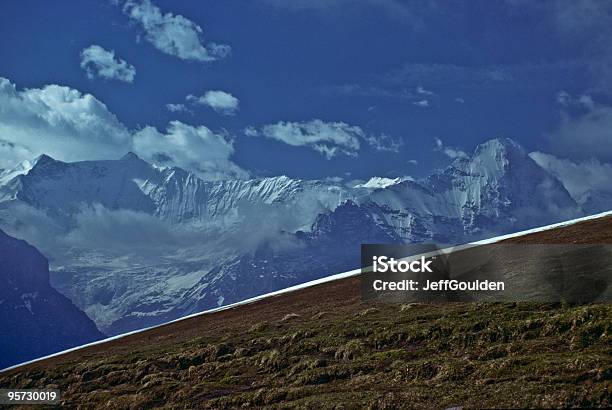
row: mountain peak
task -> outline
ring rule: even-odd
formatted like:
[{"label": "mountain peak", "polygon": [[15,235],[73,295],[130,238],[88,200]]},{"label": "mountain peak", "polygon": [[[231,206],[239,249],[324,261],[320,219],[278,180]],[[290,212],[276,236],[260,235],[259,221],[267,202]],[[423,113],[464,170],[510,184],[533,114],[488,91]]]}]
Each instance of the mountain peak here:
[{"label": "mountain peak", "polygon": [[517,154],[520,156],[526,156],[526,152],[522,146],[512,139],[508,138],[500,138],[502,137],[489,140],[477,146],[475,151],[474,156],[479,156],[485,154],[492,154],[494,155],[502,153],[509,154]]},{"label": "mountain peak", "polygon": [[31,162],[31,167],[30,171],[46,170],[43,172],[47,172],[48,169],[57,167],[57,166],[65,164],[61,161],[55,159],[46,154],[42,154],[37,157]]},{"label": "mountain peak", "polygon": [[55,163],[60,161],[58,161],[46,154],[42,154],[33,160],[33,164],[36,165],[42,165]]},{"label": "mountain peak", "polygon": [[471,157],[461,158],[454,162],[453,166],[460,169],[477,169],[480,171],[489,171],[505,169],[509,164],[523,164],[527,162],[531,162],[525,149],[515,141],[509,138],[495,138],[478,145]]},{"label": "mountain peak", "polygon": [[120,160],[125,161],[141,160],[141,158],[133,152],[131,151],[130,151],[124,155]]}]

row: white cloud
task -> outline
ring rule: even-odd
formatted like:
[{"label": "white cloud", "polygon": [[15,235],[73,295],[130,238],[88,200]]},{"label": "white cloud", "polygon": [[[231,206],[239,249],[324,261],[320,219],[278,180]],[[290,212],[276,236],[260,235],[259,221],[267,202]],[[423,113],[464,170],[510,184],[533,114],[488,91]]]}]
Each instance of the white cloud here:
[{"label": "white cloud", "polygon": [[49,85],[39,88],[17,90],[16,86],[7,79],[0,77],[0,138],[4,139],[3,151],[10,150],[14,155],[13,159],[5,157],[0,168],[13,166],[22,161],[44,153],[61,160],[71,161],[94,157],[101,158],[115,158],[130,150],[131,136],[129,131],[105,105],[90,94],[83,94],[77,90],[57,85]]},{"label": "white cloud", "polygon": [[[32,151],[31,151],[26,147],[11,141],[0,139],[0,171],[5,167],[11,169],[20,162],[27,159],[31,159],[35,157]],[[2,180],[2,172],[0,172],[0,180]]]},{"label": "white cloud", "polygon": [[12,168],[25,160],[30,160],[43,153],[59,160],[74,161],[93,159],[116,159],[131,151],[152,162],[165,165],[176,165],[198,173],[207,180],[229,176],[244,177],[247,173],[229,159],[234,151],[232,142],[226,136],[215,133],[203,126],[195,127],[176,121],[170,123],[165,134],[158,132],[155,128],[148,126],[136,132],[128,129],[105,105],[90,94],[82,94],[78,90],[56,85],[49,85],[39,88],[19,90],[7,79],[0,77],[0,168]]},{"label": "white cloud", "polygon": [[80,66],[86,71],[88,78],[93,79],[97,76],[107,79],[114,79],[126,82],[133,82],[136,72],[134,66],[127,63],[126,61],[116,57],[114,50],[107,50],[97,45],[92,45],[80,51],[81,61]]},{"label": "white cloud", "polygon": [[306,122],[280,122],[273,124],[265,125],[258,131],[251,127],[247,128],[244,132],[248,135],[261,135],[294,146],[306,146],[319,152],[329,159],[341,153],[350,156],[357,156],[357,152],[360,147],[360,139],[365,137],[364,131],[359,126],[352,126],[343,122],[325,122],[317,119]]},{"label": "white cloud", "polygon": [[148,126],[135,133],[133,145],[136,153],[151,162],[173,164],[186,169],[194,170],[207,179],[244,178],[249,174],[228,159],[234,153],[233,142],[223,135],[215,133],[205,126],[194,127],[178,121],[171,121],[165,133],[160,133],[156,128]]},{"label": "white cloud", "polygon": [[223,91],[213,90],[207,92],[203,95],[198,97],[193,95],[187,95],[186,100],[194,104],[195,104],[208,106],[217,112],[226,115],[233,115],[239,110],[239,100],[231,94]]},{"label": "white cloud", "polygon": [[346,84],[342,85],[322,88],[324,92],[351,96],[380,98],[391,99],[407,100],[413,105],[421,107],[430,107],[430,100],[434,99],[438,97],[436,93],[422,86],[418,86],[411,90],[404,87],[400,87],[396,86],[388,87],[384,85],[379,85]]},{"label": "white cloud", "polygon": [[575,97],[567,92],[562,90],[557,93],[556,98],[557,103],[564,107],[576,107],[583,108],[589,110],[593,109],[595,107],[595,103],[590,95],[586,94],[583,94]]},{"label": "white cloud", "polygon": [[418,86],[417,88],[416,86],[416,93],[419,94],[423,95],[434,96],[435,94],[434,92],[427,90],[423,87],[422,86]]},{"label": "white cloud", "polygon": [[467,158],[468,156],[464,151],[448,146],[444,145],[441,139],[435,137],[434,140],[436,145],[435,150],[443,153],[447,156],[452,159],[463,158]]},{"label": "white cloud", "polygon": [[319,152],[329,159],[339,154],[357,157],[361,142],[365,142],[375,150],[389,152],[398,153],[404,142],[400,139],[395,139],[386,134],[375,135],[367,134],[361,127],[347,124],[343,122],[325,122],[318,119],[305,122],[280,122],[263,126],[260,130],[251,126],[245,128],[244,134],[251,137],[262,136],[280,141],[293,146],[306,146]]},{"label": "white cloud", "polygon": [[369,135],[365,137],[366,142],[373,148],[378,151],[398,153],[400,149],[403,145],[403,141],[399,139],[395,139],[390,136],[386,134],[381,134],[377,136]]},{"label": "white cloud", "polygon": [[247,136],[251,137],[255,137],[259,135],[259,134],[258,130],[254,127],[253,126],[249,126],[244,129],[244,134]]},{"label": "white cloud", "polygon": [[418,161],[414,159],[410,159],[412,160],[408,160],[407,163],[410,165],[418,165]]},{"label": "white cloud", "polygon": [[148,0],[137,1],[133,0],[128,0],[122,10],[133,20],[139,23],[145,31],[145,38],[159,50],[165,53],[182,59],[203,62],[213,61],[227,57],[231,51],[230,46],[213,43],[204,44],[202,40],[203,29],[197,24],[181,15],[174,15],[170,13],[163,14],[160,9]]},{"label": "white cloud", "polygon": [[595,106],[593,109],[577,117],[563,112],[560,124],[556,130],[549,136],[551,148],[555,151],[565,155],[570,154],[574,157],[588,158],[592,157],[607,160],[612,159],[612,107],[606,106]]},{"label": "white cloud", "polygon": [[465,102],[464,98],[460,97],[458,97],[454,99],[455,102],[460,104],[464,104]]},{"label": "white cloud", "polygon": [[581,203],[585,194],[592,190],[612,193],[612,186],[609,182],[612,181],[612,164],[604,163],[594,159],[579,161],[574,161],[567,159],[561,159],[549,154],[538,152],[533,152],[529,154],[536,163],[559,179],[571,195],[577,202]]},{"label": "white cloud", "polygon": [[183,112],[187,112],[189,111],[187,107],[183,104],[178,104],[168,103],[167,105],[166,103],[166,108],[168,111],[178,113]]}]

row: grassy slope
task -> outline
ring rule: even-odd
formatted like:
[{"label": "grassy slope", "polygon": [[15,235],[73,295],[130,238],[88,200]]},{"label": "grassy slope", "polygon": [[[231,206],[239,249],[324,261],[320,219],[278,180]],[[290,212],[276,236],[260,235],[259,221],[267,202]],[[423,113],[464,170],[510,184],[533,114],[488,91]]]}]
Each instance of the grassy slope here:
[{"label": "grassy slope", "polygon": [[[61,356],[0,375],[0,387],[38,388],[56,386],[62,390],[65,404],[115,408],[163,406],[183,408],[261,406],[329,408],[339,404],[349,407],[397,408],[494,407],[532,407],[607,406],[611,404],[612,351],[610,347],[612,305],[573,306],[530,304],[375,305],[361,302],[357,278],[322,285],[235,309],[190,319],[114,342]],[[612,217],[513,240],[522,242],[561,243],[612,243]]]}]

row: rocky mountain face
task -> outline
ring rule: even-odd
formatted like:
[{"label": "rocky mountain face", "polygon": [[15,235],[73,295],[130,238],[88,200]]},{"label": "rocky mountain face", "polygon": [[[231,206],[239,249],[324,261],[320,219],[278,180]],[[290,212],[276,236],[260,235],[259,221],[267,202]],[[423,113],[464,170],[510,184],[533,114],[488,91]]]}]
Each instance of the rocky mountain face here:
[{"label": "rocky mountain face", "polygon": [[[65,163],[43,156],[17,170],[3,172],[0,184],[0,227],[19,237],[27,238],[52,258],[52,284],[91,316],[104,332],[114,334],[153,324],[359,266],[359,244],[366,242],[414,242],[459,243],[577,217],[585,213],[557,179],[536,164],[516,142],[506,139],[494,139],[478,146],[472,156],[455,160],[450,166],[422,180],[377,178],[352,186],[326,181],[303,181],[284,176],[251,180],[205,181],[182,169],[154,167],[131,153],[119,160]],[[50,244],[46,241],[50,227],[59,239]]]},{"label": "rocky mountain face", "polygon": [[100,339],[104,337],[89,318],[68,299],[50,286],[47,259],[31,245],[23,241],[10,237],[0,230],[0,327],[2,331],[2,341],[0,345],[0,369],[5,367]]}]

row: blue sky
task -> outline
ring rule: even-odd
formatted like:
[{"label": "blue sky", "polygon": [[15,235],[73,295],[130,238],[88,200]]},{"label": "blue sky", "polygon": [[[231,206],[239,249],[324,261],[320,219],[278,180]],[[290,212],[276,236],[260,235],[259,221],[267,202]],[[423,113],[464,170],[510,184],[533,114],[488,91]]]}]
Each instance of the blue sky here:
[{"label": "blue sky", "polygon": [[[0,119],[0,168],[9,167],[10,159],[46,151],[67,160],[109,157],[130,148],[146,159],[183,166],[205,175],[260,176],[285,174],[305,178],[423,175],[450,162],[445,146],[469,152],[479,143],[498,136],[511,137],[530,150],[551,153],[562,159],[608,161],[612,158],[610,91],[612,53],[606,50],[612,31],[611,7],[606,2],[588,1],[529,2],[521,0],[460,2],[381,0],[259,0],[118,2],[108,1],[4,2],[0,7],[0,76],[6,79]],[[51,84],[63,87],[60,91],[43,88]],[[95,120],[83,126],[83,115]],[[94,104],[83,97],[87,93],[95,98]],[[71,106],[60,103],[69,97]]]}]

